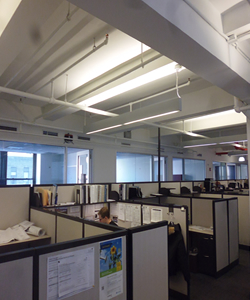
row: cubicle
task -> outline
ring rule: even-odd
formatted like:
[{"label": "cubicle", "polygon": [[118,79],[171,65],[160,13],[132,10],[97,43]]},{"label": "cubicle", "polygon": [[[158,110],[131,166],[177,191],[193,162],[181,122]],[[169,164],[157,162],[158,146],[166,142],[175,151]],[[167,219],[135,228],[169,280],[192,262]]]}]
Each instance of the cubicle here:
[{"label": "cubicle", "polygon": [[129,242],[128,257],[128,267],[129,271],[128,282],[128,299],[135,300],[143,299],[144,300],[153,300],[151,299],[165,300],[169,299],[168,272],[168,228],[166,220],[158,223],[141,226],[128,229],[128,238]]},{"label": "cubicle", "polygon": [[38,299],[33,297],[33,287],[34,283],[33,280],[34,260],[35,252],[33,248],[27,250],[23,250],[15,252],[0,254],[0,275],[1,273],[0,287],[1,299],[15,300],[19,299],[32,300]]},{"label": "cubicle", "polygon": [[190,235],[190,244],[191,250],[196,249],[198,250],[198,255],[199,271],[217,277],[224,273],[239,262],[239,239],[238,216],[238,199],[234,197],[235,198],[224,199],[192,198],[192,223],[189,227]]}]

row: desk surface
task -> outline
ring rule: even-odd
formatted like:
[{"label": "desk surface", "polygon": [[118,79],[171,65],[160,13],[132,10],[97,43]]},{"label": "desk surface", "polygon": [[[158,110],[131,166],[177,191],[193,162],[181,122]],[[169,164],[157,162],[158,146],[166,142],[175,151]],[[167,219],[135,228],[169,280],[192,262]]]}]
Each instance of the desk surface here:
[{"label": "desk surface", "polygon": [[189,225],[189,231],[196,232],[200,233],[205,234],[213,235],[213,230],[214,229],[205,227],[194,225]]},{"label": "desk surface", "polygon": [[28,248],[41,246],[50,244],[51,238],[50,236],[46,235],[38,237],[37,236],[29,235],[30,237],[31,238],[26,240],[20,241],[14,241],[7,243],[0,244],[0,253],[5,253],[7,252],[20,250]]}]

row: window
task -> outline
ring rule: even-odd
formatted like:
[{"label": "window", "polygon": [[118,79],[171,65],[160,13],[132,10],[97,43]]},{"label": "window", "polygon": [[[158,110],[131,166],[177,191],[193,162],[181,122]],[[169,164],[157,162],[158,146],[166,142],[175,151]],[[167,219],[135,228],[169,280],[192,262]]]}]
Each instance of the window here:
[{"label": "window", "polygon": [[[160,157],[160,181],[167,181],[167,158],[165,157]],[[153,181],[158,181],[158,156],[154,156],[153,159],[153,165],[154,163],[153,170]]]},{"label": "window", "polygon": [[205,178],[205,160],[190,159],[174,158],[173,159],[173,180],[176,181],[185,181],[204,180]]},{"label": "window", "polygon": [[87,183],[91,182],[90,179],[90,150],[86,150],[73,148],[68,148],[67,159],[67,183]]},{"label": "window", "polygon": [[[156,156],[140,154],[129,153],[125,153],[117,152],[116,161],[116,182],[141,182],[154,181],[158,181],[158,157]],[[160,173],[161,180],[166,180],[167,168],[166,161],[166,157],[160,157],[160,169],[161,175]]]},{"label": "window", "polygon": [[227,180],[227,172],[226,163],[220,162],[213,162],[213,176],[214,180],[218,181],[221,180]]},{"label": "window", "polygon": [[183,159],[181,158],[173,158],[173,180],[176,181],[182,181],[183,179]]},{"label": "window", "polygon": [[205,178],[205,162],[204,160],[190,159],[184,159],[184,167],[185,173],[184,171],[185,181],[204,180]]},{"label": "window", "polygon": [[[27,143],[0,141],[0,185],[33,184],[49,184],[72,183],[79,183],[84,181],[89,182],[90,178],[89,166],[90,160],[89,156],[90,150],[81,149],[56,146],[44,145]],[[65,160],[68,163],[65,165]]]},{"label": "window", "polygon": [[32,184],[33,182],[32,174],[31,173],[29,177],[29,169],[33,170],[33,154],[29,153],[17,152],[7,152],[7,185],[26,184]]}]

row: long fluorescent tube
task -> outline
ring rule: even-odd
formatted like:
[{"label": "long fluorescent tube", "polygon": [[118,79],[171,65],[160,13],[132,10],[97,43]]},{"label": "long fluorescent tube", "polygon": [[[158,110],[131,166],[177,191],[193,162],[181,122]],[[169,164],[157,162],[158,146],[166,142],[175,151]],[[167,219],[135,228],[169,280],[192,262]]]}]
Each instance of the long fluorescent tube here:
[{"label": "long fluorescent tube", "polygon": [[211,114],[202,116],[189,119],[184,120],[187,121],[194,121],[203,119],[207,119],[209,118],[223,116],[221,115],[233,114],[236,112],[234,111],[236,110],[233,109],[229,110],[221,112]]},{"label": "long fluorescent tube", "polygon": [[186,131],[184,131],[182,132],[190,136],[197,137],[208,138],[206,136],[194,133],[195,132]]},{"label": "long fluorescent tube", "polygon": [[199,147],[208,146],[217,145],[217,143],[213,143],[209,144],[203,144],[197,145],[185,146],[182,148],[186,148]]},{"label": "long fluorescent tube", "polygon": [[174,110],[176,111],[173,111],[161,114],[148,117],[136,120],[129,122],[124,123],[123,125],[127,125],[135,123],[140,122],[151,119],[160,117],[175,113],[179,112],[179,110]]},{"label": "long fluorescent tube", "polygon": [[[87,106],[91,106],[98,103],[102,102],[113,97],[121,94],[128,91],[146,84],[162,78],[169,75],[173,74],[177,71],[175,67],[177,63],[176,62],[172,62],[172,63],[166,65],[157,69],[156,69],[138,77],[128,81],[115,87],[96,95],[85,100],[81,102],[79,102],[79,104],[83,104]],[[178,70],[181,71],[185,69],[183,66],[182,68]]]},{"label": "long fluorescent tube", "polygon": [[90,132],[85,133],[87,134],[91,134],[103,131],[111,129],[122,126],[122,124],[117,124],[119,125],[116,125],[104,128]]},{"label": "long fluorescent tube", "polygon": [[218,143],[221,144],[233,144],[239,142],[239,143],[242,142],[247,142],[247,140],[242,140],[240,141],[236,141],[224,142]]}]

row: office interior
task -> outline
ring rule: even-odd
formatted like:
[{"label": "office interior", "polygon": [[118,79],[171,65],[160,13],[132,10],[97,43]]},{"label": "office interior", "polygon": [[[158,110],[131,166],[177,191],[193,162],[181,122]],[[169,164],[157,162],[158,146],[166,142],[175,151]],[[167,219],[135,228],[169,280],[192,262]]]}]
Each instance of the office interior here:
[{"label": "office interior", "polygon": [[[221,181],[239,182],[244,188],[244,181],[249,178],[247,148],[250,131],[248,116],[250,88],[248,23],[249,1],[204,1],[200,3],[191,0],[179,1],[146,0],[138,1],[106,1],[104,6],[101,0],[86,1],[37,0],[18,0],[0,9],[5,15],[10,14],[0,35],[1,64],[0,69],[0,116],[1,186],[16,183],[41,184],[136,182],[136,179],[118,177],[129,163],[117,167],[119,157],[132,155],[136,159],[151,159],[149,180],[139,177],[138,181],[186,181],[211,179],[214,183]],[[32,172],[22,165],[22,175],[18,175],[15,169],[8,170],[6,163],[13,153],[32,153]],[[184,160],[192,162],[191,169],[195,168],[195,161],[203,165],[200,177],[186,177]],[[146,174],[145,170],[138,169],[139,174]],[[179,164],[183,170],[178,170]],[[17,159],[21,161],[21,154]]]}]

